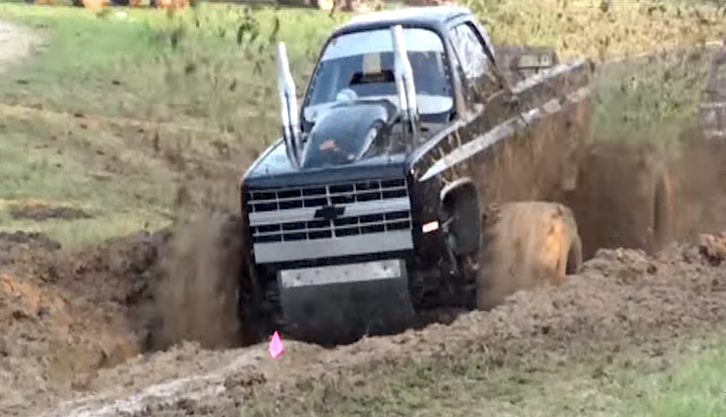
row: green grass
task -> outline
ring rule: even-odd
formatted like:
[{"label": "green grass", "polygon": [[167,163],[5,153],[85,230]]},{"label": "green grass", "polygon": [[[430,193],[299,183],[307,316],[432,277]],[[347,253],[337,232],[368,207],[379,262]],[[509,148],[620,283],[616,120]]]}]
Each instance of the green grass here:
[{"label": "green grass", "polygon": [[[165,12],[130,9],[126,18],[117,18],[115,11],[107,11],[100,17],[93,11],[56,7],[5,7],[3,17],[19,20],[35,27],[50,40],[46,51],[0,87],[4,102],[75,112],[207,126],[233,132],[240,131],[268,142],[276,132],[276,98],[273,55],[274,42],[279,39],[287,43],[300,88],[304,78],[300,75],[309,71],[320,40],[337,21],[312,11],[276,11],[269,9],[254,12],[237,7],[215,5],[169,17]],[[275,20],[284,22],[276,32]],[[71,99],[68,93],[69,87],[75,88]]]},{"label": "green grass", "polygon": [[[237,181],[252,158],[279,135],[279,106],[276,88],[274,44],[279,40],[286,41],[298,90],[302,92],[324,36],[349,16],[315,11],[203,3],[197,8],[175,13],[145,9],[111,8],[101,12],[68,7],[31,6],[5,1],[0,4],[0,18],[28,26],[45,40],[44,48],[3,77],[0,88],[0,103],[43,110],[32,123],[7,123],[12,143],[4,145],[3,153],[20,155],[27,146],[47,145],[46,154],[63,150],[63,171],[54,176],[19,159],[6,180],[13,184],[0,198],[52,198],[53,202],[94,208],[102,214],[92,220],[33,223],[10,220],[1,210],[2,229],[20,227],[44,231],[68,244],[80,244],[122,233],[136,224],[160,225],[186,204],[197,210],[223,200],[225,207],[235,209]],[[474,0],[465,3],[481,16],[497,42],[555,46],[564,57],[587,55],[594,59],[717,38],[725,33],[715,8],[692,2],[669,1],[663,10],[649,11],[653,1],[616,1],[616,8],[603,14],[597,3],[577,0],[510,1]],[[601,139],[653,139],[671,144],[683,122],[694,114],[707,59],[694,61],[676,60],[672,70],[663,70],[659,63],[617,68],[599,74],[594,87],[597,106],[594,128]],[[151,125],[141,134],[133,128],[85,128],[71,116],[59,120],[55,112],[83,115],[94,121],[98,116],[193,127],[194,131]],[[97,152],[124,155],[124,163],[112,163],[114,170],[100,164],[93,175],[84,164],[99,159]],[[675,81],[664,82],[664,71],[670,71]],[[54,136],[64,140],[52,142],[43,139]],[[99,172],[112,180],[97,180]],[[158,141],[161,152],[149,144]],[[5,120],[17,116],[0,113]],[[76,223],[84,232],[74,232]]]},{"label": "green grass", "polygon": [[[168,172],[159,166],[158,162],[144,157],[134,150],[118,147],[118,138],[100,130],[66,129],[56,125],[49,126],[38,119],[23,121],[10,119],[1,122],[0,154],[3,162],[0,166],[0,201],[5,202],[0,207],[0,230],[42,231],[70,246],[93,243],[115,236],[128,234],[144,228],[154,229],[167,224],[173,194],[166,187],[171,181]],[[93,218],[74,220],[53,219],[41,222],[11,218],[8,208],[12,204],[23,206],[28,201],[38,201],[50,207],[68,206],[84,210]],[[89,151],[94,143],[103,142],[103,148],[110,151],[117,145],[118,152],[101,155]],[[123,180],[108,174],[123,168]],[[68,134],[52,135],[47,132],[53,128]]]},{"label": "green grass", "polygon": [[596,137],[601,140],[615,140],[644,141],[660,144],[669,152],[677,152],[679,136],[685,127],[692,123],[697,115],[698,104],[702,101],[710,68],[712,56],[711,50],[703,50],[697,48],[686,51],[677,51],[652,58],[607,65],[598,71],[594,84],[595,115],[593,126]]},{"label": "green grass", "polygon": [[404,416],[461,416],[480,415],[545,417],[578,416],[626,417],[724,416],[726,412],[723,376],[726,371],[726,336],[719,334],[700,335],[690,339],[672,339],[662,344],[663,353],[657,354],[633,347],[610,356],[586,354],[579,356],[560,356],[556,353],[535,352],[520,358],[515,366],[498,367],[490,365],[485,353],[474,352],[469,357],[420,359],[401,363],[392,363],[373,371],[358,370],[342,378],[333,376],[303,381],[298,384],[299,396],[280,403],[273,400],[276,394],[268,391],[248,403],[244,416],[272,416],[275,408],[286,410],[286,414],[304,416],[362,416],[367,415]]}]

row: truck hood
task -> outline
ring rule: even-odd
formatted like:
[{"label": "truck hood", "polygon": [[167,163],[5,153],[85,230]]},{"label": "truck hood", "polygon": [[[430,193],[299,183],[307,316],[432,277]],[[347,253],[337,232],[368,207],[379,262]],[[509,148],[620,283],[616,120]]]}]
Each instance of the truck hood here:
[{"label": "truck hood", "polygon": [[318,119],[307,137],[300,164],[303,169],[336,166],[354,163],[362,159],[377,156],[397,150],[397,144],[390,142],[394,139],[391,134],[392,127],[399,113],[395,105],[386,100],[364,100],[339,103],[330,108]]},{"label": "truck hood", "polygon": [[297,169],[290,163],[285,150],[284,142],[280,140],[259,158],[247,171],[243,179],[246,189],[260,189],[284,187],[290,187],[337,182],[355,181],[372,177],[383,178],[388,178],[405,176],[409,165],[407,155],[403,153],[378,155],[365,158],[353,163],[320,167]]}]

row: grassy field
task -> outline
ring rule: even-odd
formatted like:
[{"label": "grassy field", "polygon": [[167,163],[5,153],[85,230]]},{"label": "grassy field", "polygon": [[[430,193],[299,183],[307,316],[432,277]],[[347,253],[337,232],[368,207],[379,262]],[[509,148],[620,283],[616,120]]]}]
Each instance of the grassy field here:
[{"label": "grassy field", "polygon": [[[29,26],[45,43],[19,68],[4,75],[0,88],[0,113],[3,136],[11,139],[0,143],[4,158],[0,183],[0,216],[2,228],[44,231],[68,245],[84,244],[142,228],[158,228],[169,222],[180,208],[191,210],[212,206],[236,207],[236,182],[251,159],[279,135],[279,108],[274,75],[274,42],[286,41],[298,87],[301,92],[325,34],[348,17],[309,10],[280,10],[204,3],[195,9],[173,14],[153,10],[112,8],[101,12],[65,7],[30,6],[20,3],[0,3],[0,18]],[[595,60],[699,42],[724,36],[717,9],[693,2],[666,2],[616,1],[615,7],[603,13],[598,2],[550,0],[538,1],[471,1],[466,3],[481,16],[497,42],[554,45],[564,57],[589,56]],[[600,138],[646,138],[668,143],[696,108],[708,56],[687,60],[682,56],[670,57],[667,66],[658,61],[607,70],[599,75],[596,84],[597,116],[594,126]],[[88,216],[78,219],[54,218],[44,221],[22,213],[40,205],[81,208]]]}]

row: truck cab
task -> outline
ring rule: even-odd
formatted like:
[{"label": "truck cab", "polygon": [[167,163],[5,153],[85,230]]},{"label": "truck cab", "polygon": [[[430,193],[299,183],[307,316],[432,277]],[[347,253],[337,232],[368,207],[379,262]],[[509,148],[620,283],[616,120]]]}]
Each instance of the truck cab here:
[{"label": "truck cab", "polygon": [[[587,109],[578,109],[586,96],[587,72],[583,64],[556,67],[551,53],[521,54],[501,61],[550,71],[545,77],[507,77],[488,34],[466,7],[441,6],[404,9],[358,16],[332,33],[324,44],[299,108],[284,45],[279,44],[279,86],[283,135],[246,172],[241,182],[242,206],[261,319],[293,336],[325,344],[352,341],[364,334],[397,332],[411,325],[420,311],[460,297],[443,295],[469,293],[481,244],[481,220],[485,204],[499,200],[535,196],[562,181],[565,160],[554,172],[538,172],[533,157],[532,129],[546,128],[553,118],[571,118],[570,131],[586,125]],[[562,146],[562,158],[575,158],[582,135],[572,140],[550,135],[537,142],[537,146]],[[509,187],[507,179],[516,169],[538,187]],[[563,86],[564,96],[553,96],[551,88]]]}]

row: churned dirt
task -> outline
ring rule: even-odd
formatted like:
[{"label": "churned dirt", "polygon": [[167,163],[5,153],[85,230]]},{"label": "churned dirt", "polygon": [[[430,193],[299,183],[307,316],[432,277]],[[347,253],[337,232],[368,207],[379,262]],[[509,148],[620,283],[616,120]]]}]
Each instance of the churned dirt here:
[{"label": "churned dirt", "polygon": [[[465,313],[449,326],[436,325],[390,337],[366,338],[354,344],[328,350],[304,343],[288,342],[282,360],[271,361],[263,345],[219,351],[201,349],[198,344],[182,344],[167,351],[134,356],[145,348],[137,319],[143,284],[136,282],[138,270],[147,266],[153,253],[152,242],[160,243],[164,240],[148,236],[137,246],[118,243],[89,251],[87,260],[97,263],[86,271],[76,265],[76,285],[60,291],[56,283],[3,276],[3,331],[5,347],[3,351],[4,374],[15,390],[3,394],[1,409],[7,414],[26,412],[28,403],[49,407],[54,399],[75,397],[42,415],[67,416],[153,415],[239,415],[245,399],[269,396],[290,412],[301,406],[296,400],[296,383],[320,376],[346,381],[371,375],[415,358],[423,359],[441,355],[456,357],[486,350],[486,366],[515,365],[521,358],[549,354],[575,355],[579,352],[615,352],[630,345],[646,345],[656,350],[662,341],[714,325],[726,320],[726,234],[700,236],[696,243],[673,245],[652,257],[639,250],[603,250],[585,264],[582,272],[558,287],[546,287],[518,293],[493,311]],[[58,356],[63,352],[75,360],[48,360],[48,355]],[[87,298],[97,300],[88,307],[78,294],[85,291]],[[113,261],[113,256],[132,255],[129,262]],[[129,362],[113,367],[125,354]],[[100,267],[105,258],[114,266]],[[58,252],[41,246],[37,251]],[[34,382],[44,377],[44,385]]]},{"label": "churned dirt", "polygon": [[83,388],[100,368],[116,365],[146,350],[149,343],[150,314],[143,309],[150,307],[149,283],[153,281],[156,250],[163,234],[132,236],[72,254],[63,250],[58,243],[41,234],[0,233],[0,360],[0,385],[10,389],[0,391],[0,409],[3,415],[19,412],[32,404],[43,405],[55,398]]},{"label": "churned dirt", "polygon": [[90,214],[81,209],[70,207],[65,207],[61,206],[57,207],[41,204],[35,205],[16,205],[9,207],[8,212],[11,218],[18,220],[22,219],[38,221],[44,221],[52,219],[71,220],[93,218]]}]

